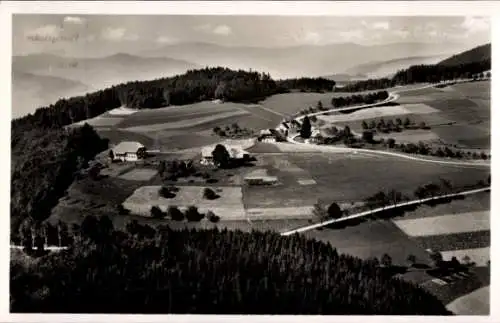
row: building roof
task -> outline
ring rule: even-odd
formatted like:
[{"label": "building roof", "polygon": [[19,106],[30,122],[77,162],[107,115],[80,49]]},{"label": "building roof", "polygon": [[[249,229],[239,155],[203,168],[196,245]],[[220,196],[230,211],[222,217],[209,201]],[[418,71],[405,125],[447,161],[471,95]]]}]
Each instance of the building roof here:
[{"label": "building roof", "polygon": [[129,141],[126,141],[122,142],[117,145],[112,149],[115,154],[133,153],[137,152],[139,148],[145,148],[143,147],[145,146],[138,142]]}]

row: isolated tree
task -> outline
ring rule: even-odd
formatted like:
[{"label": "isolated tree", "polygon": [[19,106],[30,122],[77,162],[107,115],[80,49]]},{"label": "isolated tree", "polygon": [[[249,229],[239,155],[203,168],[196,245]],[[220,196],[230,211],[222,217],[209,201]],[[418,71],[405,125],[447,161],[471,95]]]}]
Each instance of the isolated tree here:
[{"label": "isolated tree", "polygon": [[419,128],[422,129],[426,129],[427,127],[426,123],[423,121],[421,123],[420,121]]},{"label": "isolated tree", "polygon": [[313,207],[313,211],[312,212],[314,216],[322,221],[326,220],[328,217],[328,213],[324,206],[324,205],[325,204],[318,200],[314,205]]},{"label": "isolated tree", "polygon": [[433,262],[435,266],[439,266],[442,263],[443,259],[442,254],[438,251],[432,251],[429,256],[430,258]]},{"label": "isolated tree", "polygon": [[322,111],[323,109],[323,105],[321,101],[318,101],[316,106],[317,110]]},{"label": "isolated tree", "polygon": [[467,255],[465,255],[462,259],[462,261],[465,263],[463,264],[469,265],[471,261],[471,258]]},{"label": "isolated tree", "polygon": [[311,129],[311,125],[310,120],[308,117],[309,116],[305,116],[303,120],[302,125],[300,131],[300,136],[305,139],[310,138],[312,133]]},{"label": "isolated tree", "polygon": [[396,118],[396,125],[398,126],[402,126],[403,124],[403,122],[401,118]]},{"label": "isolated tree", "polygon": [[411,123],[409,118],[407,116],[404,120],[403,124],[405,128],[408,128],[409,127]]},{"label": "isolated tree", "polygon": [[363,120],[362,123],[362,129],[364,130],[368,129],[368,125],[366,121]]},{"label": "isolated tree", "polygon": [[169,206],[167,210],[167,215],[171,220],[176,221],[182,221],[184,218],[184,214],[179,209],[177,206]]},{"label": "isolated tree", "polygon": [[453,256],[450,261],[450,265],[455,268],[459,267],[460,266],[460,262],[458,260],[455,256]]},{"label": "isolated tree", "polygon": [[140,159],[145,159],[147,155],[146,148],[144,147],[142,147],[138,149],[136,153],[139,160]]},{"label": "isolated tree", "polygon": [[365,130],[367,131],[363,131],[362,136],[362,137],[365,142],[372,143],[374,138],[373,132],[369,130]]},{"label": "isolated tree", "polygon": [[407,259],[408,263],[412,266],[416,263],[416,256],[412,254],[408,255]]},{"label": "isolated tree", "polygon": [[110,149],[108,155],[111,161],[114,161],[115,157],[114,153],[112,149]]},{"label": "isolated tree", "polygon": [[328,217],[332,219],[336,219],[341,218],[343,213],[340,207],[337,203],[333,202],[328,208],[327,211]]},{"label": "isolated tree", "polygon": [[159,189],[159,193],[161,197],[169,199],[174,198],[176,195],[171,189],[170,187],[163,186]]},{"label": "isolated tree", "polygon": [[394,148],[395,146],[395,139],[391,138],[387,139],[387,146],[390,148]]},{"label": "isolated tree", "polygon": [[370,123],[370,124],[369,128],[371,129],[375,129],[377,126],[375,119],[374,121],[373,119]]},{"label": "isolated tree", "polygon": [[157,206],[152,206],[150,210],[151,217],[156,219],[160,219],[165,217],[165,215],[161,209]]},{"label": "isolated tree", "polygon": [[352,133],[350,128],[347,124],[344,128],[343,134],[345,138],[349,138],[352,137]]},{"label": "isolated tree", "polygon": [[185,214],[186,217],[188,221],[192,222],[196,222],[201,220],[202,219],[204,215],[199,212],[197,207],[195,206],[189,206],[186,211]]},{"label": "isolated tree", "polygon": [[210,210],[208,212],[207,210],[206,217],[209,221],[214,223],[219,222],[220,218],[220,217],[216,215]]},{"label": "isolated tree", "polygon": [[218,143],[212,153],[213,158],[214,162],[217,167],[224,168],[228,166],[230,162],[230,155],[228,151],[224,145],[219,144]]},{"label": "isolated tree", "polygon": [[217,193],[213,190],[209,188],[205,188],[203,192],[203,196],[204,198],[209,200],[213,200],[219,197]]},{"label": "isolated tree", "polygon": [[381,263],[384,267],[388,267],[392,266],[392,259],[388,254],[384,254],[381,259]]}]

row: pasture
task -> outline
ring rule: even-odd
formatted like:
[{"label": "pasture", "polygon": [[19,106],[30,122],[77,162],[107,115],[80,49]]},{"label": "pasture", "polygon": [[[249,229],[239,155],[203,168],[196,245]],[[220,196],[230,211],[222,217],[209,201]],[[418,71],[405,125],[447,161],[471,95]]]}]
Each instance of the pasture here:
[{"label": "pasture", "polygon": [[462,296],[454,300],[445,307],[449,310],[458,315],[489,315],[490,313],[489,299],[490,299],[490,286],[484,286],[486,287],[479,288],[468,294]]},{"label": "pasture", "polygon": [[328,115],[321,115],[317,118],[328,123],[339,123],[365,120],[370,119],[392,116],[404,116],[410,114],[427,114],[439,112],[439,111],[425,104],[409,104],[405,105],[391,105],[368,108],[355,111],[351,113],[332,113]]},{"label": "pasture", "polygon": [[140,168],[135,168],[119,176],[121,178],[126,180],[139,181],[148,181],[152,179],[157,173],[158,172],[154,169]]},{"label": "pasture", "polygon": [[409,236],[414,237],[448,234],[482,231],[490,229],[490,211],[479,211],[477,212],[472,212],[453,214],[435,216],[416,219],[407,219],[395,220],[394,223]]}]

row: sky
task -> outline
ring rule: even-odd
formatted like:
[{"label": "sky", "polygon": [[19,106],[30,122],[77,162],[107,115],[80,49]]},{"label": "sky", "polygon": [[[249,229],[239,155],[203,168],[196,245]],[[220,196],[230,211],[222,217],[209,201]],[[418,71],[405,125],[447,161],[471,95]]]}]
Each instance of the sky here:
[{"label": "sky", "polygon": [[400,42],[442,42],[447,41],[463,43],[467,47],[472,47],[490,42],[490,22],[488,17],[424,17],[420,16],[402,17],[378,17],[292,16],[194,16],[164,15],[150,16],[96,15],[79,16],[55,15],[18,15],[13,15],[13,55],[20,55],[39,52],[63,53],[75,55],[75,51],[85,51],[89,53],[133,52],[139,49],[147,49],[182,42],[206,42],[229,46],[277,47],[309,45],[320,45],[349,42],[364,45],[382,44]]}]

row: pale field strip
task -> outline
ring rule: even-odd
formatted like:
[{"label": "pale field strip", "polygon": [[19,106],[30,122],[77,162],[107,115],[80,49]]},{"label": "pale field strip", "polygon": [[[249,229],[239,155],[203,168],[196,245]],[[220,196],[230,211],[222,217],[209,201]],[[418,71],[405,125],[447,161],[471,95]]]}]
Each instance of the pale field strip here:
[{"label": "pale field strip", "polygon": [[308,185],[313,185],[317,184],[315,180],[313,179],[300,179],[297,181],[299,185],[307,186]]},{"label": "pale field strip", "polygon": [[427,114],[439,112],[439,110],[433,108],[425,104],[418,103],[416,104],[408,104],[396,106],[391,106],[371,107],[373,108],[359,110],[349,114],[323,115],[318,116],[317,118],[329,123],[358,121],[359,120],[378,118],[388,116],[392,116],[414,114]]},{"label": "pale field strip", "polygon": [[123,118],[117,117],[106,117],[98,116],[93,118],[84,120],[74,123],[68,126],[82,126],[86,123],[94,127],[111,127],[117,124],[123,120]]},{"label": "pale field strip", "polygon": [[125,107],[121,106],[123,107],[116,108],[109,111],[107,113],[111,115],[124,116],[133,114],[139,111],[139,110],[132,109]]},{"label": "pale field strip", "polygon": [[196,206],[200,212],[205,213],[210,210],[222,218],[220,220],[229,219],[246,219],[246,215],[242,200],[242,192],[240,187],[210,187],[215,190],[220,189],[221,191],[216,193],[221,196],[214,200],[208,200],[203,197],[204,186],[181,186],[175,197],[171,199],[162,198],[159,194],[160,186],[144,186],[139,188],[128,198],[124,201],[123,206],[128,209],[134,214],[146,216],[150,216],[150,211],[152,206],[157,206],[165,212],[169,206],[176,206],[183,210],[192,205]]},{"label": "pale field strip", "polygon": [[458,315],[490,315],[490,286],[485,286],[474,291],[468,294],[462,296],[454,300],[445,306],[447,309]]},{"label": "pale field strip", "polygon": [[147,181],[149,180],[157,174],[157,171],[153,169],[147,169],[143,168],[145,169],[134,169],[126,173],[119,176],[119,178],[126,179],[124,180],[143,181]]},{"label": "pale field strip", "polygon": [[242,110],[236,110],[234,111],[230,111],[199,118],[194,118],[178,121],[165,123],[153,124],[124,128],[122,129],[127,131],[138,132],[159,131],[164,130],[179,129],[193,127],[221,119],[229,118],[238,116],[249,115],[250,113],[246,111]]},{"label": "pale field strip", "polygon": [[417,237],[438,235],[458,233],[484,231],[490,230],[490,211],[479,211],[477,212],[473,212],[453,214],[415,219],[410,219],[394,220],[393,222],[404,232],[411,237]]},{"label": "pale field strip", "polygon": [[401,143],[416,143],[420,141],[424,142],[429,141],[437,141],[441,138],[433,132],[428,130],[406,130],[401,132],[396,132],[388,134],[378,134],[374,136],[375,139],[384,138],[384,139],[393,138],[396,142]]},{"label": "pale field strip", "polygon": [[455,257],[462,262],[463,258],[466,256],[470,258],[470,261],[475,263],[479,266],[486,266],[489,259],[490,261],[490,247],[483,248],[479,248],[467,249],[447,251],[440,251],[441,254],[444,260],[450,260]]},{"label": "pale field strip", "polygon": [[298,206],[296,207],[291,207],[269,208],[250,208],[246,210],[247,215],[250,220],[271,219],[306,219],[312,217],[313,206]]}]

